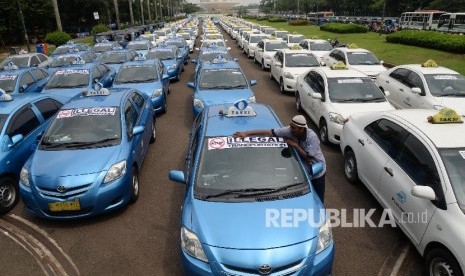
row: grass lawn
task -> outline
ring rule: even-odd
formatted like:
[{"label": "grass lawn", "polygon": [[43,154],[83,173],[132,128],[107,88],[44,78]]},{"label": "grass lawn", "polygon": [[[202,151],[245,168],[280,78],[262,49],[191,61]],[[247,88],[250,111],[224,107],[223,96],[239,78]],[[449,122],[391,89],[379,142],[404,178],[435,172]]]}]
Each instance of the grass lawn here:
[{"label": "grass lawn", "polygon": [[272,23],[264,20],[262,21],[249,20],[252,22],[263,25],[267,25],[272,27],[302,34],[309,39],[315,36],[321,39],[330,39],[337,38],[342,44],[349,43],[354,43],[359,47],[367,49],[374,53],[380,59],[384,61],[395,65],[417,63],[422,63],[429,59],[435,60],[440,65],[452,69],[465,75],[465,54],[457,54],[436,50],[419,47],[400,44],[394,44],[386,42],[385,35],[381,35],[371,32],[360,34],[340,34],[322,31],[316,26],[292,26],[285,22]]}]

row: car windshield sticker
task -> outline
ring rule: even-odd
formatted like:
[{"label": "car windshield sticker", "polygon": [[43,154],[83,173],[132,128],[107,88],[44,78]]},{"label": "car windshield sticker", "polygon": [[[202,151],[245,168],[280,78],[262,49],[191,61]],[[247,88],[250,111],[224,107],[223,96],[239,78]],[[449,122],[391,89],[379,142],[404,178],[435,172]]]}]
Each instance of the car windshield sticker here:
[{"label": "car windshield sticker", "polygon": [[280,137],[247,137],[243,138],[223,137],[216,137],[214,138],[208,138],[208,150],[216,150],[234,148],[248,148],[252,147],[255,148],[259,148],[264,147],[269,148],[273,147],[274,148],[278,147],[279,148],[286,148],[289,146],[284,142],[284,138]]},{"label": "car windshield sticker", "polygon": [[308,54],[291,54],[292,57],[296,57],[307,56],[311,56]]},{"label": "car windshield sticker", "polygon": [[337,82],[342,84],[346,84],[351,83],[349,84],[356,83],[362,83],[364,82],[360,79],[344,79],[342,80],[338,80]]},{"label": "car windshield sticker", "polygon": [[0,80],[15,80],[17,76],[18,75],[0,75]]},{"label": "car windshield sticker", "polygon": [[349,54],[356,55],[365,55],[368,53],[362,52],[353,52]]},{"label": "car windshield sticker", "polygon": [[115,115],[116,109],[115,107],[98,107],[94,108],[86,108],[70,109],[62,110],[58,113],[57,118],[58,119],[63,118],[67,118],[81,116],[100,116]]},{"label": "car windshield sticker", "polygon": [[67,70],[60,70],[55,73],[58,75],[63,74],[67,75],[68,74],[84,74],[88,75],[90,74],[90,70],[84,70],[71,69]]},{"label": "car windshield sticker", "polygon": [[157,48],[155,49],[154,49],[150,52],[171,52],[174,50],[171,48]]},{"label": "car windshield sticker", "polygon": [[203,51],[202,55],[203,54],[227,54],[227,52],[225,51]]},{"label": "car windshield sticker", "polygon": [[457,77],[453,75],[435,75],[433,78],[437,80],[457,80]]},{"label": "car windshield sticker", "polygon": [[66,55],[59,56],[58,59],[74,58],[80,57],[79,55],[73,54],[64,54]]},{"label": "car windshield sticker", "polygon": [[465,159],[465,151],[459,151],[459,152],[463,159]]}]

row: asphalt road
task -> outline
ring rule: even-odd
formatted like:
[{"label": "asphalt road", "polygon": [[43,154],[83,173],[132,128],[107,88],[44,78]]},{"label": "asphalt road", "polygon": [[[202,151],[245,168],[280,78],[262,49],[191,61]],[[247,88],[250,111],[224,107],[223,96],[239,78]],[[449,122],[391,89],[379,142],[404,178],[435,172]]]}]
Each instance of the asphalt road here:
[{"label": "asphalt road", "polygon": [[[171,93],[168,97],[168,112],[157,118],[158,140],[150,147],[140,174],[140,196],[137,202],[116,212],[99,217],[68,222],[51,221],[31,216],[24,211],[21,202],[7,215],[0,218],[0,275],[181,275],[179,225],[184,188],[182,184],[171,182],[168,178],[168,170],[183,168],[189,133],[193,119],[192,108],[192,90],[185,85],[193,76],[194,66],[189,63],[179,82],[171,83]],[[397,227],[366,227],[333,227],[336,256],[333,270],[335,275],[390,275],[402,248],[408,248],[406,260],[397,275],[421,275],[421,258],[409,244],[402,232]],[[325,202],[326,208],[337,210],[347,210],[347,221],[353,221],[353,209],[375,210],[374,221],[379,221],[382,209],[365,187],[351,185],[344,179],[342,156],[338,147],[322,145],[327,162],[326,195]],[[269,72],[265,72],[239,51],[233,40],[225,34],[233,57],[237,57],[249,80],[255,79],[259,82],[253,89],[256,95],[257,102],[270,104],[285,125],[296,113],[294,96],[281,94],[277,84],[269,79]],[[310,128],[317,129],[310,122]]]}]

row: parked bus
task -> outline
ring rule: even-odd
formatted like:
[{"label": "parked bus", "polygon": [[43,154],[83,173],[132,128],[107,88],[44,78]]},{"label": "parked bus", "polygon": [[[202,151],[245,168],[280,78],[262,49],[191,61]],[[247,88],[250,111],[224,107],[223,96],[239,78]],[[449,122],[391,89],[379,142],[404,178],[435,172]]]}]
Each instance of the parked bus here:
[{"label": "parked bus", "polygon": [[438,26],[438,31],[444,32],[465,34],[465,12],[461,12],[459,13],[446,13],[441,15],[439,19]]},{"label": "parked bus", "polygon": [[405,12],[401,14],[400,21],[400,29],[408,29],[429,30],[436,30],[438,27],[439,19],[441,15],[447,12],[436,10],[420,10],[422,11],[409,12]]},{"label": "parked bus", "polygon": [[328,17],[335,17],[334,12],[330,11],[322,11],[318,12],[313,12],[307,13],[307,19],[310,21],[316,22],[319,19],[317,18],[322,18],[323,20]]}]

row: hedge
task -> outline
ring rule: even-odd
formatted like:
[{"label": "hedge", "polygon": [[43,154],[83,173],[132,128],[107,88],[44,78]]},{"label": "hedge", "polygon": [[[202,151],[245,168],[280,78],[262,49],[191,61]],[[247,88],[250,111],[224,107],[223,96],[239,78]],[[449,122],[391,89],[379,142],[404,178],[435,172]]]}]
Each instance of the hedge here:
[{"label": "hedge", "polygon": [[106,25],[102,24],[98,24],[93,27],[91,31],[91,35],[94,35],[99,33],[106,32],[110,30]]},{"label": "hedge", "polygon": [[435,49],[450,52],[461,54],[465,54],[465,36],[461,35],[445,34],[433,31],[413,30],[403,30],[387,35],[386,38],[387,42],[392,43],[396,43],[416,46]]},{"label": "hedge", "polygon": [[46,43],[54,45],[57,47],[61,45],[66,43],[71,40],[71,36],[65,32],[55,31],[56,32],[49,33],[46,35],[45,40]]},{"label": "hedge", "polygon": [[286,22],[287,20],[283,18],[275,17],[270,17],[268,20],[268,22]]},{"label": "hedge", "polygon": [[320,30],[325,31],[344,34],[347,33],[364,33],[368,32],[368,31],[367,27],[361,25],[353,24],[333,23],[326,23],[321,26],[320,25]]},{"label": "hedge", "polygon": [[259,21],[268,20],[268,17],[259,17],[255,20]]},{"label": "hedge", "polygon": [[293,20],[291,20],[287,23],[290,25],[295,26],[302,26],[307,25],[310,23],[307,20],[303,19],[297,19]]}]

